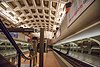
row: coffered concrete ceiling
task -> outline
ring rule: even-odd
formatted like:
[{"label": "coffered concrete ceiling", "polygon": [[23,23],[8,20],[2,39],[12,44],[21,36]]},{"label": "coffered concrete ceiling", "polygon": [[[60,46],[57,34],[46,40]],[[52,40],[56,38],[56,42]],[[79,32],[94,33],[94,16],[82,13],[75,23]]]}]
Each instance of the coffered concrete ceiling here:
[{"label": "coffered concrete ceiling", "polygon": [[57,26],[60,26],[62,19],[60,19],[64,16],[65,12],[63,9],[64,5],[67,1],[68,0],[0,0],[0,14],[5,17],[14,24],[18,27],[29,28],[33,28],[37,29],[44,28],[46,32],[47,31],[53,32],[55,31]]}]

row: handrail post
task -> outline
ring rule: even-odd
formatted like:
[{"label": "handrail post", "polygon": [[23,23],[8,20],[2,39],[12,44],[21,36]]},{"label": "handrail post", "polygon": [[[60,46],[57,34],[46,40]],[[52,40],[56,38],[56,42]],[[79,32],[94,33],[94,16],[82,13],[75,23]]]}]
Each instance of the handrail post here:
[{"label": "handrail post", "polygon": [[18,67],[21,67],[21,55],[22,54],[18,53]]},{"label": "handrail post", "polygon": [[30,67],[31,67],[32,64],[32,60],[30,58]]}]

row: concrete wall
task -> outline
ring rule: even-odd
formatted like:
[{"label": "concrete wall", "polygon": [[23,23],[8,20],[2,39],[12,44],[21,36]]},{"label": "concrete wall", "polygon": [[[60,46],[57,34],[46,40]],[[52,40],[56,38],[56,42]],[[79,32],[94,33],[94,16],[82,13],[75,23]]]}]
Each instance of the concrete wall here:
[{"label": "concrete wall", "polygon": [[82,12],[82,16],[81,14],[80,17],[75,21],[74,22],[70,27],[67,27],[67,14],[65,17],[63,21],[62,20],[61,29],[61,37],[60,35],[57,39],[53,39],[53,43],[57,43],[56,42],[61,40],[73,34],[74,34],[79,31],[95,23],[100,20],[100,9],[99,11],[100,7],[100,0],[95,0],[93,4],[83,13]]}]

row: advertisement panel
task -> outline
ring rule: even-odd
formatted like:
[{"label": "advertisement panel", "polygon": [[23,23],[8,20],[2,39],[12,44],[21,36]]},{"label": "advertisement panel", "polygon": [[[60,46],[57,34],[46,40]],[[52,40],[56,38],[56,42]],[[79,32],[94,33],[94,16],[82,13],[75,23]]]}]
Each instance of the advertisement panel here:
[{"label": "advertisement panel", "polygon": [[[16,32],[10,32],[10,35],[14,38],[18,38],[18,33]],[[3,34],[5,33],[1,32],[2,35],[5,35]]]},{"label": "advertisement panel", "polygon": [[78,17],[79,16],[83,13],[81,12],[85,12],[83,11],[88,8],[94,1],[95,0],[73,0],[72,6],[71,7],[67,15],[67,22],[68,28]]},{"label": "advertisement panel", "polygon": [[10,32],[11,36],[15,38],[18,38],[18,33],[14,32]]}]

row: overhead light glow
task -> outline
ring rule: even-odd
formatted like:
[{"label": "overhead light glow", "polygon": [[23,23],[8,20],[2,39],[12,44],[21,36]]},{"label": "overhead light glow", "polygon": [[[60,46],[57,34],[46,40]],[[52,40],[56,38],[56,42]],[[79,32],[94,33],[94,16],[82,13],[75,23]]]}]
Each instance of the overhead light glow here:
[{"label": "overhead light glow", "polygon": [[1,15],[5,17],[10,21],[15,24],[19,22],[13,17],[4,11],[2,12],[0,12]]},{"label": "overhead light glow", "polygon": [[53,30],[56,30],[56,27],[58,26],[54,25],[53,28]]},{"label": "overhead light glow", "polygon": [[[52,39],[53,35],[53,32],[48,31],[44,31],[44,38]],[[34,35],[32,36],[40,37],[40,32],[36,33],[31,33]]]},{"label": "overhead light glow", "polygon": [[4,2],[1,2],[1,4],[3,4],[6,8],[10,7]]}]

